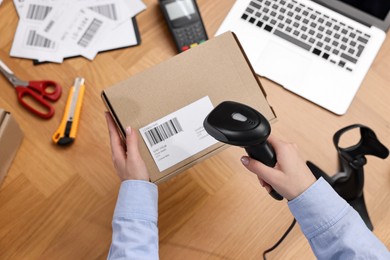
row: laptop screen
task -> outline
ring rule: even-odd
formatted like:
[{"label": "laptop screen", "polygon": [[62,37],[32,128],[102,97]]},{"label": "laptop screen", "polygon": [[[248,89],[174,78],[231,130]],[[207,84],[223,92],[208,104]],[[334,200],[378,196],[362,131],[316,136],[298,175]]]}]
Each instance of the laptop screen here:
[{"label": "laptop screen", "polygon": [[355,20],[367,26],[374,26],[383,30],[387,31],[390,25],[390,0],[312,0],[335,11]]},{"label": "laptop screen", "polygon": [[338,0],[352,6],[362,11],[378,18],[378,19],[385,20],[386,17],[390,9],[390,1],[388,0],[372,0],[368,1],[356,0]]}]

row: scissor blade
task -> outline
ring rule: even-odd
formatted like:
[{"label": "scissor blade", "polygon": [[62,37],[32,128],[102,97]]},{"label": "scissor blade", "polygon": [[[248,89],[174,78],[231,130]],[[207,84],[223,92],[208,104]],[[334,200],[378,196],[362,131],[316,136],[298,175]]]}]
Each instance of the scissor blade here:
[{"label": "scissor blade", "polygon": [[19,86],[27,86],[28,84],[28,82],[23,81],[16,77],[14,74],[1,59],[0,62],[0,71],[8,80],[14,87]]},{"label": "scissor blade", "polygon": [[11,77],[15,76],[14,75],[13,73],[6,65],[1,59],[0,61],[0,70],[5,77],[12,83]]},{"label": "scissor blade", "polygon": [[0,59],[0,67],[5,71],[10,74],[13,74],[13,72],[8,68],[4,62]]}]

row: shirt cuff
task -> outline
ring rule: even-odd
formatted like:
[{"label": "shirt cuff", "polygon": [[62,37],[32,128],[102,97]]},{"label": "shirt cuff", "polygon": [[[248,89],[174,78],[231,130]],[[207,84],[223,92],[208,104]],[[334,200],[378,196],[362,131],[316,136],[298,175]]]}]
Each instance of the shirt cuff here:
[{"label": "shirt cuff", "polygon": [[310,239],[326,230],[340,220],[344,216],[345,216],[350,208],[349,204],[335,192],[333,188],[321,177],[302,194],[288,203],[288,205],[292,213],[301,227],[302,231],[307,238]]},{"label": "shirt cuff", "polygon": [[114,213],[114,218],[136,219],[157,222],[158,214],[158,189],[156,185],[152,183],[146,181],[136,180],[126,180],[121,183],[115,210]]}]

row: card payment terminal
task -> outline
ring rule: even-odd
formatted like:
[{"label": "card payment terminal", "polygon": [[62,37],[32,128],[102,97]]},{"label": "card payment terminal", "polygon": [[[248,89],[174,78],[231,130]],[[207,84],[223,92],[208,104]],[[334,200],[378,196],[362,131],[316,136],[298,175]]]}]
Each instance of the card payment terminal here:
[{"label": "card payment terminal", "polygon": [[204,27],[200,13],[197,5],[195,0],[159,0],[160,6],[168,25],[170,31],[173,37],[178,51],[182,52],[189,49],[194,47],[204,42],[208,39],[206,31]]}]

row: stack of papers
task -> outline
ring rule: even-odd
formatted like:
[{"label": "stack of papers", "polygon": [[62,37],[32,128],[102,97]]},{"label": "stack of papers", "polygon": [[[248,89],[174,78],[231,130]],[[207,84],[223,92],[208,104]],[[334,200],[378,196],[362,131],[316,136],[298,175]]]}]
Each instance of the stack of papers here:
[{"label": "stack of papers", "polygon": [[42,62],[52,62],[61,63],[64,58],[78,56],[82,56],[90,60],[94,59],[98,52],[136,45],[138,44],[137,33],[137,29],[133,22],[133,18],[147,7],[141,0],[31,0],[27,1],[23,0],[14,0],[14,4],[19,16],[19,21],[11,50],[10,55],[14,57],[33,59]]}]

